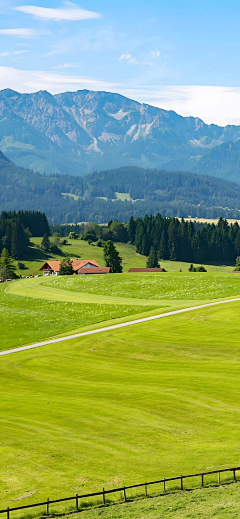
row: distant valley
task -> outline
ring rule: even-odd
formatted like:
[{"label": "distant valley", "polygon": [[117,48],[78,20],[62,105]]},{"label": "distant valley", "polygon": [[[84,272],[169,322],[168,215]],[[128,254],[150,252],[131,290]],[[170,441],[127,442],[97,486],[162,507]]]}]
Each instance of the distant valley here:
[{"label": "distant valley", "polygon": [[211,175],[240,183],[240,126],[232,126],[220,127],[216,125],[208,125],[199,119],[192,117],[182,117],[172,111],[167,111],[131,100],[118,94],[85,90],[54,95],[42,91],[32,94],[21,94],[7,89],[0,92],[0,148],[8,158],[19,166],[50,175],[55,174],[82,176],[95,170],[99,171],[128,166],[144,168],[185,171],[191,171],[203,175]]}]

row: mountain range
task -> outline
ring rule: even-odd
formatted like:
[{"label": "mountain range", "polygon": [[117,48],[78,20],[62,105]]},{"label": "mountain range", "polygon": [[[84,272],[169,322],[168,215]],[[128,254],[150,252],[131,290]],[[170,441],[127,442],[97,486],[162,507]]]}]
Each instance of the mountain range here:
[{"label": "mountain range", "polygon": [[21,94],[9,89],[0,91],[0,148],[8,158],[19,166],[50,175],[56,173],[80,176],[90,172],[127,166],[196,172],[203,175],[212,175],[240,183],[240,126],[229,125],[223,128],[214,124],[208,125],[198,118],[181,116],[173,111],[168,111],[131,100],[118,94],[84,90],[53,95],[45,91],[29,94]]}]

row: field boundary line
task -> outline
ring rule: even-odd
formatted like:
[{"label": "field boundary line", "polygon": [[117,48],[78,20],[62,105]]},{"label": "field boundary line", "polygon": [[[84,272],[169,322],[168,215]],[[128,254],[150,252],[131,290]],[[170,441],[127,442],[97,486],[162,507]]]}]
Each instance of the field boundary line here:
[{"label": "field boundary line", "polygon": [[238,298],[232,299],[214,302],[186,308],[168,312],[148,317],[138,319],[131,321],[101,328],[84,332],[79,333],[72,335],[66,336],[37,343],[31,345],[23,346],[8,350],[0,352],[0,356],[3,356],[44,346],[82,337],[113,330],[122,328],[124,327],[151,321],[159,319],[192,311],[214,306],[224,304],[240,301],[240,297]]},{"label": "field boundary line", "polygon": [[[81,504],[79,508],[79,500],[91,497],[101,497],[103,505],[106,506],[106,496],[112,494],[120,492],[123,493],[124,502],[128,501],[126,492],[127,490],[137,488],[144,488],[146,498],[148,494],[147,490],[150,485],[163,484],[163,494],[167,494],[166,484],[167,482],[176,481],[180,481],[180,490],[183,491],[184,487],[183,481],[190,478],[201,477],[201,487],[204,487],[204,476],[211,475],[218,475],[218,485],[223,484],[221,480],[221,474],[225,473],[232,472],[234,482],[237,482],[236,472],[240,470],[240,466],[203,472],[199,472],[194,474],[182,475],[169,478],[165,478],[153,481],[125,486],[123,486],[107,490],[104,488],[100,491],[81,495],[77,494],[73,496],[57,499],[51,499],[47,498],[47,500],[41,502],[15,507],[9,507],[0,510],[0,514],[7,513],[7,519],[10,519],[10,512],[42,506],[46,506],[46,516],[50,515],[49,505],[74,500],[76,503],[76,512],[82,511]],[[62,513],[59,515],[67,515]]]}]

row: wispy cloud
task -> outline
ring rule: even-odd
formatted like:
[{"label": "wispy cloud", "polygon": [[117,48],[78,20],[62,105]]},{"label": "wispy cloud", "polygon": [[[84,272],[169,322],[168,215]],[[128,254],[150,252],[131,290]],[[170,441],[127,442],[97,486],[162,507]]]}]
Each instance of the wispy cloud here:
[{"label": "wispy cloud", "polygon": [[160,56],[160,51],[158,50],[154,50],[150,52],[150,57],[153,59],[158,59]]},{"label": "wispy cloud", "polygon": [[28,53],[30,51],[26,50],[20,50],[16,51],[7,51],[0,53],[0,57],[16,56],[20,55],[24,53]]},{"label": "wispy cloud", "polygon": [[131,88],[127,86],[117,90],[124,95],[140,102],[145,103],[167,110],[173,110],[185,117],[193,116],[198,117],[208,124],[217,124],[223,126],[229,124],[240,125],[240,87],[208,86],[188,85],[174,86],[168,85],[156,87],[142,86]]},{"label": "wispy cloud", "polygon": [[76,4],[69,3],[67,8],[48,8],[30,5],[16,7],[14,9],[23,13],[32,15],[36,18],[43,20],[62,21],[79,21],[83,20],[100,18],[103,16],[96,12],[90,11],[83,9],[79,8]]},{"label": "wispy cloud", "polygon": [[65,64],[54,66],[53,65],[52,69],[65,69],[72,68],[76,68],[80,65],[77,63],[65,63]]},{"label": "wispy cloud", "polygon": [[110,91],[116,88],[115,84],[93,78],[89,78],[81,76],[75,75],[60,74],[48,71],[35,71],[21,70],[14,67],[0,67],[0,89],[9,88],[23,93],[26,92],[35,92],[41,90],[46,90],[53,94],[70,90],[74,91],[79,89],[102,90],[106,90]]},{"label": "wispy cloud", "polygon": [[154,64],[153,62],[145,61],[140,61],[138,60],[128,52],[125,52],[127,53],[123,54],[119,57],[119,61],[126,60],[128,64],[139,65],[148,65],[153,66]]},{"label": "wispy cloud", "polygon": [[5,35],[17,37],[26,38],[32,38],[36,36],[37,34],[37,32],[35,30],[26,28],[18,28],[14,29],[0,29],[0,35]]}]

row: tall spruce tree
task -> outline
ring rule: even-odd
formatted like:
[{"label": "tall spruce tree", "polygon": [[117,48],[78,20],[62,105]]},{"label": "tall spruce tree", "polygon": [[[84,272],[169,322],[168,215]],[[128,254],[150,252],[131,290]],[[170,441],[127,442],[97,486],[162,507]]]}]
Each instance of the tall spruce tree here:
[{"label": "tall spruce tree", "polygon": [[107,240],[109,241],[105,242],[103,247],[104,253],[104,257],[105,263],[107,267],[110,267],[110,272],[113,273],[121,273],[122,271],[122,259],[119,254],[114,244],[111,240]]},{"label": "tall spruce tree", "polygon": [[16,267],[15,267],[12,259],[9,254],[7,249],[5,247],[2,251],[0,259],[0,277],[13,278],[14,278],[16,277],[15,273]]},{"label": "tall spruce tree", "polygon": [[148,268],[159,268],[160,266],[158,262],[157,252],[155,248],[155,247],[152,246],[150,250],[150,251],[149,255],[147,259],[146,266]]},{"label": "tall spruce tree", "polygon": [[42,250],[47,251],[49,251],[51,246],[49,238],[46,232],[43,237],[41,242],[41,246]]},{"label": "tall spruce tree", "polygon": [[71,260],[69,258],[65,258],[61,261],[59,269],[59,275],[73,275],[73,271],[72,264]]},{"label": "tall spruce tree", "polygon": [[134,244],[135,239],[136,227],[135,221],[133,217],[132,215],[129,222],[128,232],[130,244]]}]

